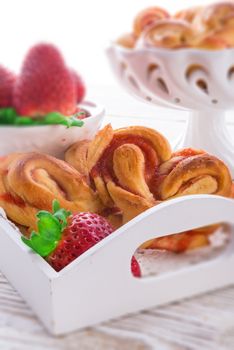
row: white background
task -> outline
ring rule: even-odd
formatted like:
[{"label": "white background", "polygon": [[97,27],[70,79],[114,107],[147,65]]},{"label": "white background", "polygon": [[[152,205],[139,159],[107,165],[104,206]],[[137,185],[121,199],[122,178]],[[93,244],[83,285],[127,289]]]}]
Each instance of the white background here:
[{"label": "white background", "polygon": [[104,52],[110,40],[113,40],[121,34],[131,29],[132,19],[138,11],[148,6],[155,5],[162,6],[173,12],[180,8],[184,8],[193,5],[212,2],[211,1],[191,0],[173,0],[169,1],[145,0],[4,0],[0,0],[0,6],[1,17],[0,22],[0,41],[1,45],[0,54],[0,62],[14,70],[18,71],[25,53],[30,46],[40,41],[52,42],[60,47],[68,63],[83,74],[88,84],[95,85],[112,84],[114,80],[110,72],[107,60]]},{"label": "white background", "polygon": [[[105,49],[110,42],[122,34],[131,30],[132,21],[137,12],[148,6],[163,6],[172,13],[182,8],[195,5],[212,3],[210,0],[167,0],[161,1],[153,0],[35,0],[0,0],[0,10],[1,14],[0,23],[0,63],[17,72],[19,71],[24,56],[29,47],[38,42],[44,41],[53,43],[61,49],[69,66],[75,68],[85,79],[88,90],[88,97],[104,104],[108,112],[117,114],[119,112],[138,116],[145,115],[171,118],[178,112],[162,109],[139,102],[128,95],[118,84],[110,69],[105,53]],[[187,112],[179,112],[182,120]]]}]

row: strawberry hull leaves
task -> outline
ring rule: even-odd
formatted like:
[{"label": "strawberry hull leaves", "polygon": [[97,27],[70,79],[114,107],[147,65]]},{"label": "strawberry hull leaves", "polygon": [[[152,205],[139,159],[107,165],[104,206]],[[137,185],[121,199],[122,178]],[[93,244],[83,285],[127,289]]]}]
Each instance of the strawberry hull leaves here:
[{"label": "strawberry hull leaves", "polygon": [[50,213],[43,212],[39,212],[37,216],[39,220],[38,221],[38,233],[34,231],[31,234],[30,240],[25,238],[26,237],[22,237],[23,242],[30,247],[36,252],[43,257],[45,257],[56,248],[57,244],[61,237],[61,226],[58,219],[53,217]]},{"label": "strawberry hull leaves", "polygon": [[57,112],[54,112],[47,114],[43,120],[44,124],[59,124],[64,125],[68,128],[70,128],[72,126],[82,126],[84,123],[80,120],[74,117],[66,117],[63,115]]},{"label": "strawberry hull leaves", "polygon": [[62,208],[60,208],[59,202],[56,200],[54,200],[52,205],[53,213],[53,217],[59,220],[61,227],[62,231],[66,228],[68,223],[67,219],[72,215],[71,211],[68,211]]},{"label": "strawberry hull leaves", "polygon": [[31,234],[30,239],[23,237],[21,238],[24,243],[31,248],[36,252],[43,257],[48,256],[57,247],[58,243],[61,239],[62,233],[64,229],[67,225],[67,220],[71,213],[72,212],[60,208],[59,203],[55,200],[53,203],[53,213],[45,211],[39,211],[37,215],[38,220],[37,224],[38,232],[33,231]]},{"label": "strawberry hull leaves", "polygon": [[76,118],[72,116],[73,117],[67,117],[57,112],[54,112],[47,114],[43,120],[45,124],[58,124],[67,126],[67,128],[74,126],[76,126],[81,127],[84,123]]},{"label": "strawberry hull leaves", "polygon": [[14,123],[17,116],[15,109],[8,107],[10,108],[0,108],[0,124],[7,125],[15,124]]},{"label": "strawberry hull leaves", "polygon": [[[52,207],[52,213],[45,211],[39,211],[37,215],[38,221],[38,232],[33,231],[29,240],[28,238],[22,237],[23,242],[44,258],[58,272],[78,257],[93,246],[114,232],[113,228],[105,218],[97,214],[88,212],[80,212],[72,215],[71,212],[61,208],[58,201],[54,199]],[[136,277],[141,277],[141,271],[138,263],[134,256],[132,257],[131,266],[132,274]]]},{"label": "strawberry hull leaves", "polygon": [[74,126],[78,127],[82,127],[84,123],[84,122],[78,119],[78,116],[75,115],[70,117],[65,116],[57,112],[53,112],[49,113],[45,116],[36,118],[35,119],[25,116],[18,116],[14,108],[1,108],[0,111],[0,125],[4,125],[27,126],[50,125],[63,125],[69,128]]}]

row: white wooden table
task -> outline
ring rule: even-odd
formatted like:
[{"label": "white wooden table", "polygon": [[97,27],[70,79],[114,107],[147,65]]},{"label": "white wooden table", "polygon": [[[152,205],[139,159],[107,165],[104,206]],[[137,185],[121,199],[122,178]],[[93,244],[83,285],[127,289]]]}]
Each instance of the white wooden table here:
[{"label": "white wooden table", "polygon": [[[55,338],[51,337],[43,328],[32,312],[18,294],[0,273],[0,350],[111,350],[143,350],[147,349],[168,350],[234,350],[234,286],[170,305],[149,310],[106,323],[87,330],[79,331],[63,337]],[[111,121],[114,127],[137,124],[155,127],[171,140],[175,139],[184,126],[185,113],[159,110],[136,102],[123,93],[116,87],[115,91],[108,89],[93,89],[98,99],[106,105],[108,118],[104,122]],[[230,132],[234,140],[234,119],[231,115],[228,119]]]}]

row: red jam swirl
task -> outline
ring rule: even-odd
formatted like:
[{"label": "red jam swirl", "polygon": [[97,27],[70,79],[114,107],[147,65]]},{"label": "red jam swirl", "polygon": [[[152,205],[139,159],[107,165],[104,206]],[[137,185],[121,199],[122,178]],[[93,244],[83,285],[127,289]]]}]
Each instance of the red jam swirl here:
[{"label": "red jam swirl", "polygon": [[4,194],[0,194],[0,199],[10,204],[12,204],[22,208],[26,206],[26,203],[21,198],[17,196],[17,197],[12,195],[9,193],[2,193]]},{"label": "red jam swirl", "polygon": [[133,144],[139,147],[144,154],[145,162],[145,179],[148,184],[154,176],[159,162],[156,152],[153,147],[150,141],[142,137],[133,135],[115,135],[109,146],[105,149],[97,164],[93,168],[91,172],[91,176],[95,178],[96,176],[100,175],[106,180],[110,179],[118,185],[118,180],[115,175],[113,168],[113,155],[115,150],[122,145],[127,144]]}]

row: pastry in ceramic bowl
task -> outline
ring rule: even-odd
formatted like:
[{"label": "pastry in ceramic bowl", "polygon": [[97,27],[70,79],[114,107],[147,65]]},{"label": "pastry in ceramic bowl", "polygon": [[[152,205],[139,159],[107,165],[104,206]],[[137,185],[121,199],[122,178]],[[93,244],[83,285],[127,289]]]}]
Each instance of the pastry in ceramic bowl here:
[{"label": "pastry in ceramic bowl", "polygon": [[177,19],[189,22],[190,23],[195,25],[199,17],[200,19],[200,15],[203,10],[203,7],[201,6],[194,6],[196,7],[192,7],[185,9],[181,10],[174,15],[174,18]]},{"label": "pastry in ceramic bowl", "polygon": [[65,149],[77,140],[80,139],[93,137],[100,125],[104,113],[103,108],[98,106],[93,103],[87,103],[83,101],[86,89],[82,78],[73,70],[68,67],[58,49],[54,45],[42,43],[34,46],[29,51],[23,63],[21,71],[17,77],[3,67],[0,67],[0,151],[2,155],[12,152],[40,151],[61,157]]},{"label": "pastry in ceramic bowl", "polygon": [[233,13],[227,17],[223,20],[222,25],[219,29],[215,30],[208,34],[208,37],[214,38],[214,39],[225,42],[227,47],[233,47],[234,45],[234,13]]},{"label": "pastry in ceramic bowl", "polygon": [[231,16],[231,18],[234,14],[234,5],[233,1],[225,1],[221,2],[218,2],[207,6],[202,9],[199,14],[199,22],[204,31],[208,32],[213,31],[219,30],[220,29],[225,25],[225,21]]},{"label": "pastry in ceramic bowl", "polygon": [[153,24],[144,31],[138,43],[138,47],[161,47],[173,49],[180,48],[189,47],[193,41],[195,36],[195,33],[192,26],[188,23],[181,20],[168,19],[164,20],[158,21]]},{"label": "pastry in ceramic bowl", "polygon": [[139,13],[134,19],[131,32],[127,35],[117,40],[116,44],[132,49],[137,48],[156,47],[169,49],[194,48],[205,50],[221,50],[234,47],[233,32],[234,3],[231,1],[226,1],[204,6],[199,6],[183,9],[171,16],[165,9],[156,7],[147,8]]},{"label": "pastry in ceramic bowl", "polygon": [[165,10],[159,7],[149,7],[139,12],[134,19],[133,24],[132,32],[130,32],[119,37],[116,42],[117,44],[126,48],[131,49],[135,47],[137,43],[137,41],[139,37],[146,28],[159,20],[163,19],[168,18],[170,17],[169,13]]},{"label": "pastry in ceramic bowl", "polygon": [[137,38],[134,33],[127,33],[118,38],[116,42],[117,44],[126,48],[130,49],[134,48],[137,42]]},{"label": "pastry in ceramic bowl", "polygon": [[160,20],[165,19],[170,17],[170,15],[165,9],[158,7],[150,7],[145,9],[138,13],[138,14],[135,18],[133,24],[133,32],[137,38],[141,35],[141,34],[147,27]]}]

